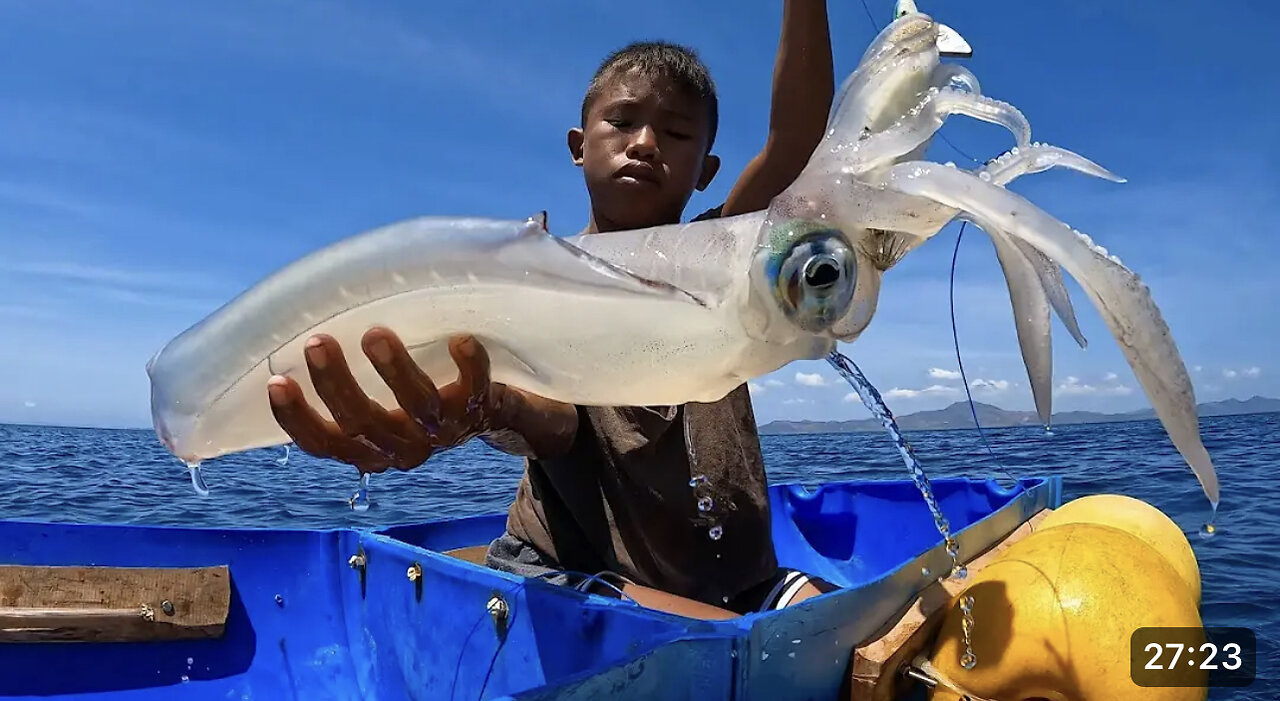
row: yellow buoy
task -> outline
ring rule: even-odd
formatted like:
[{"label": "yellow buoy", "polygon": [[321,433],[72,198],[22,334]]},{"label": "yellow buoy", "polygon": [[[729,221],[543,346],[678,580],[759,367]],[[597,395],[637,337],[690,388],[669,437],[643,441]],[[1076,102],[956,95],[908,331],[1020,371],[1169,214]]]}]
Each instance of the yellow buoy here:
[{"label": "yellow buoy", "polygon": [[[1201,701],[1207,697],[1205,672],[1193,667],[1181,672],[1200,687],[1139,688],[1130,678],[1130,639],[1136,628],[1152,626],[1200,627],[1201,621],[1197,607],[1178,573],[1160,553],[1137,537],[1113,527],[1079,522],[1040,530],[1014,544],[972,578],[948,612],[929,661],[937,672],[974,697],[1005,700],[1108,701],[1135,699],[1158,701]],[[962,614],[957,603],[972,596],[971,647],[977,661],[971,670],[959,663],[963,653]],[[939,685],[929,697],[935,701],[956,701],[960,696]]]},{"label": "yellow buoy", "polygon": [[1190,589],[1194,601],[1198,604],[1201,599],[1201,579],[1197,560],[1189,541],[1179,526],[1163,512],[1142,500],[1119,494],[1104,494],[1077,498],[1048,514],[1036,528],[1040,530],[1071,523],[1093,523],[1118,528],[1145,541],[1168,560]]}]

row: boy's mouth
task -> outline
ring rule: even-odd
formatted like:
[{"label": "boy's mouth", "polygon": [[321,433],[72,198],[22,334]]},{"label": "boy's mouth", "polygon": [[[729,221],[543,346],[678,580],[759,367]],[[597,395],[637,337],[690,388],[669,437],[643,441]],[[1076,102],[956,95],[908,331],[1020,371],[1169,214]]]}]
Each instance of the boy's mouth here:
[{"label": "boy's mouth", "polygon": [[646,183],[653,185],[661,185],[661,177],[659,171],[652,166],[639,163],[630,163],[618,169],[615,174],[615,178],[623,182]]}]

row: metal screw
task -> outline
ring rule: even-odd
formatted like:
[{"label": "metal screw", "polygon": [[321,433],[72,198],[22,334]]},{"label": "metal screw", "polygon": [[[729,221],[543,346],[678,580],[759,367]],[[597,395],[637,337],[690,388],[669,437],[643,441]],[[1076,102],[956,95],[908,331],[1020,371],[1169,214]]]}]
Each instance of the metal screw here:
[{"label": "metal screw", "polygon": [[161,604],[161,608],[165,614],[170,616],[174,615],[175,611],[174,606],[169,600],[164,600]]},{"label": "metal screw", "polygon": [[284,606],[284,599],[282,595],[276,593],[274,599],[278,606]]},{"label": "metal screw", "polygon": [[422,578],[423,574],[421,565],[415,561],[408,569],[406,575],[410,582],[417,582]]},{"label": "metal screw", "polygon": [[509,614],[509,608],[507,603],[499,593],[495,592],[486,604],[486,608],[492,618],[499,637],[504,637]]}]

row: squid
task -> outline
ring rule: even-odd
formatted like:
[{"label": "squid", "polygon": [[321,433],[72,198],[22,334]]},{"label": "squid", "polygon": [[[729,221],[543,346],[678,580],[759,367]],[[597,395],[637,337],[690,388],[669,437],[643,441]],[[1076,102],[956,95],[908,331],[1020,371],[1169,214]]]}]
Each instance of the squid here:
[{"label": "squid", "polygon": [[[1051,416],[1051,314],[1058,317],[1081,347],[1086,346],[1061,271],[1069,272],[1101,313],[1171,438],[1216,508],[1219,483],[1201,439],[1191,382],[1168,327],[1142,281],[1106,250],[1005,187],[1016,178],[1059,167],[1118,182],[1124,181],[1096,163],[1062,148],[1031,141],[1031,125],[1016,107],[983,94],[977,78],[964,67],[940,61],[960,39],[952,30],[908,6],[873,41],[836,94],[825,135],[798,178],[764,210],[726,218],[591,235],[561,236],[551,233],[545,212],[520,220],[428,216],[398,222],[351,237],[295,261],[258,283],[167,343],[148,363],[154,426],[163,445],[190,465],[222,455],[289,442],[271,414],[265,387],[272,374],[290,375],[326,419],[306,368],[302,349],[310,336],[325,332],[351,348],[375,324],[399,333],[412,357],[438,385],[458,377],[446,345],[452,334],[473,334],[490,352],[492,379],[567,403],[603,406],[669,405],[718,400],[746,382],[798,360],[826,358],[842,343],[856,342],[875,314],[883,274],[953,221],[969,221],[991,237],[1008,286],[1017,334],[1038,413],[1047,426]],[[1008,152],[973,171],[923,160],[925,151],[943,123],[954,114],[1001,125],[1016,142]],[[395,397],[365,357],[353,353],[349,361],[354,378],[373,400],[390,407]]]}]

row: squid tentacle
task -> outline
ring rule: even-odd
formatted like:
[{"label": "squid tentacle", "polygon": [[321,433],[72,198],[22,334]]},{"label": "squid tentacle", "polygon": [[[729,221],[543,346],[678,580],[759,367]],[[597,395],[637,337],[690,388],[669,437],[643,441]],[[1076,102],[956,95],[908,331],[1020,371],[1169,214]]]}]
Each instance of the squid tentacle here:
[{"label": "squid tentacle", "polygon": [[[992,183],[1002,186],[1023,175],[1038,173],[1058,166],[1114,182],[1123,183],[1125,179],[1112,173],[1102,166],[1074,152],[1047,144],[1035,143],[1029,148],[1014,148],[976,171],[980,178],[989,178]],[[1034,248],[1016,239],[1012,242],[1020,248],[1037,270],[1053,309],[1072,337],[1081,348],[1087,348],[1087,341],[1079,327],[1069,295],[1064,284],[1059,266]]]},{"label": "squid tentacle", "polygon": [[835,156],[847,151],[856,159],[854,170],[865,172],[891,165],[894,161],[921,148],[941,128],[947,117],[957,114],[1003,126],[1015,136],[1018,144],[1030,144],[1031,128],[1025,116],[1013,105],[953,88],[939,88],[935,85],[928,90],[917,105],[891,126],[883,131],[872,134],[863,140],[836,145],[830,149]]},{"label": "squid tentacle", "polygon": [[976,75],[966,68],[958,64],[949,63],[943,64],[939,63],[931,75],[930,80],[932,85],[942,88],[958,84],[969,92],[976,95],[981,95],[980,83]]},{"label": "squid tentacle", "polygon": [[1015,147],[976,171],[980,178],[984,172],[992,182],[998,185],[1003,185],[1022,175],[1037,173],[1056,167],[1063,167],[1096,177],[1123,184],[1127,180],[1115,174],[1104,167],[1083,156],[1062,148],[1037,142],[1028,146]]},{"label": "squid tentacle", "polygon": [[982,221],[1030,244],[1064,267],[1081,285],[1109,327],[1173,443],[1194,472],[1215,509],[1219,501],[1219,484],[1214,466],[1200,438],[1193,386],[1168,326],[1146,287],[1139,277],[1085,235],[1071,229],[1019,195],[970,173],[925,162],[908,162],[892,167],[886,186],[902,193],[926,199],[956,210],[959,216],[982,226]]},{"label": "squid tentacle", "polygon": [[1050,305],[1039,269],[1027,255],[1025,249],[1016,245],[1020,242],[979,215],[969,215],[970,220],[990,236],[1006,281],[1015,322],[1015,329],[1037,412],[1043,426],[1049,427],[1052,415],[1052,359]]}]

